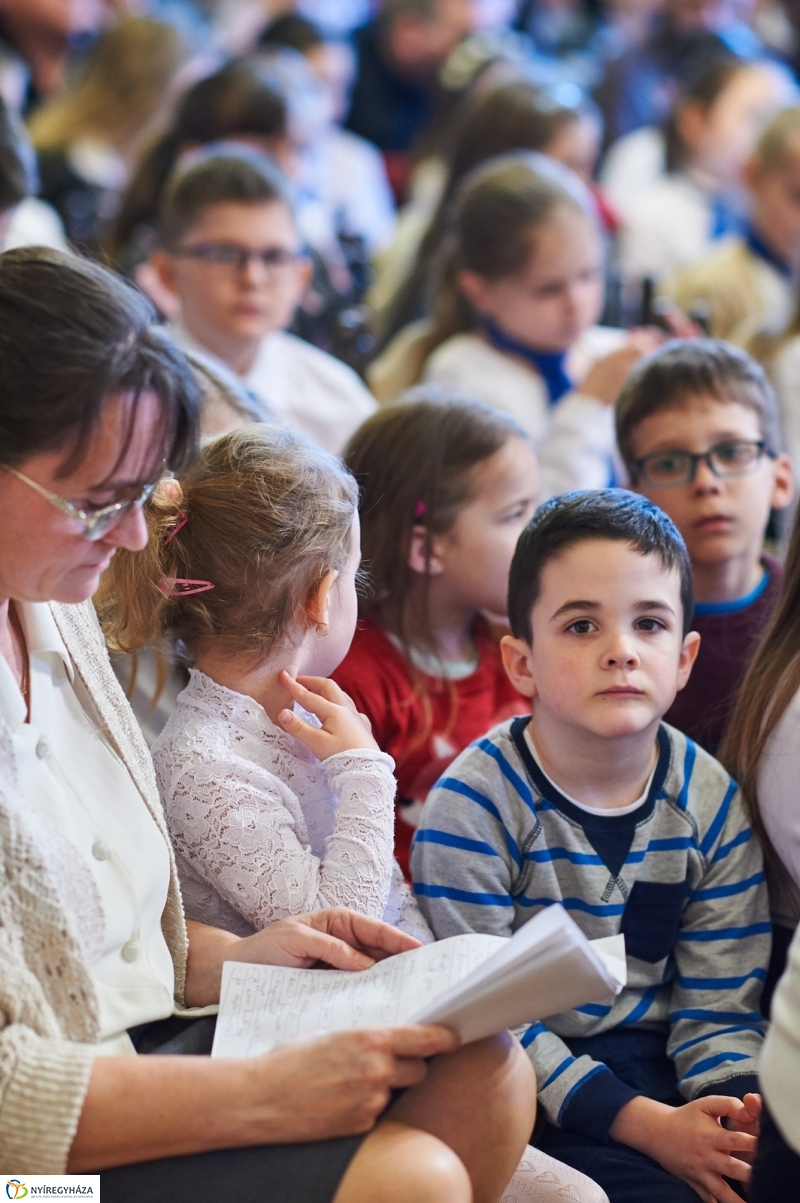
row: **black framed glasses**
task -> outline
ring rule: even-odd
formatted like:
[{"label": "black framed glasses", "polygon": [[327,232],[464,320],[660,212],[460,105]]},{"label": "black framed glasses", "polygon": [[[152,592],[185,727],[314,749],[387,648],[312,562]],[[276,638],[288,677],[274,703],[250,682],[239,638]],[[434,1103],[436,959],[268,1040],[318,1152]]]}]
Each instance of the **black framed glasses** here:
[{"label": "black framed glasses", "polygon": [[45,488],[13,467],[5,465],[5,470],[27,485],[45,499],[55,508],[81,524],[83,537],[89,541],[97,541],[122,521],[133,508],[143,506],[155,490],[157,481],[146,485],[137,497],[88,511],[84,510]]},{"label": "black framed glasses", "polygon": [[641,481],[653,487],[675,487],[689,484],[694,480],[699,463],[705,462],[712,473],[719,478],[735,478],[755,471],[764,454],[774,458],[774,453],[768,450],[764,441],[728,440],[717,444],[704,453],[694,453],[680,449],[654,452],[635,461],[635,468]]},{"label": "black framed glasses", "polygon": [[252,261],[259,263],[270,276],[284,271],[299,260],[305,258],[304,252],[290,250],[284,247],[271,247],[255,250],[233,243],[201,243],[193,246],[181,246],[173,248],[170,253],[177,258],[190,258],[213,266],[240,271],[246,270]]}]

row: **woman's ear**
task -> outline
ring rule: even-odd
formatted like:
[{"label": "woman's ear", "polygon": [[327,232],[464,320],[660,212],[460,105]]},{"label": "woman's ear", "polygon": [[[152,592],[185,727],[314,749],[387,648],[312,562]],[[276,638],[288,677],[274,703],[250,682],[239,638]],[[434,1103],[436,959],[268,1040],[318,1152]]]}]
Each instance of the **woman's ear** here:
[{"label": "woman's ear", "polygon": [[434,540],[430,558],[426,561],[427,540],[428,536],[426,531],[420,527],[413,528],[407,563],[411,570],[421,575],[437,576],[442,574],[443,566],[435,553],[435,540]]},{"label": "woman's ear", "polygon": [[331,591],[339,576],[338,570],[330,570],[324,577],[320,584],[314,591],[306,604],[305,609],[309,625],[318,628],[324,628],[326,633],[329,625],[330,613],[330,601]]},{"label": "woman's ear", "polygon": [[533,699],[537,692],[532,670],[531,657],[531,648],[525,640],[507,634],[502,638],[500,646],[503,663],[507,676],[516,690],[522,695]]}]

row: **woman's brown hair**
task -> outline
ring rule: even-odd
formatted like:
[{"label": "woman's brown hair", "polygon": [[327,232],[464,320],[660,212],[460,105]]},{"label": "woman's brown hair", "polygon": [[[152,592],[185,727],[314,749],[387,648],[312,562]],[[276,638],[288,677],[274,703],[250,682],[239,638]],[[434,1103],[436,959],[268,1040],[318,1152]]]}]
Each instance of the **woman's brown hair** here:
[{"label": "woman's brown hair", "polygon": [[429,356],[437,347],[456,334],[473,330],[478,325],[478,315],[460,288],[458,277],[463,270],[470,270],[493,282],[522,272],[535,247],[537,230],[560,209],[569,208],[585,217],[599,228],[596,208],[588,190],[574,174],[560,164],[539,153],[529,152],[498,157],[481,166],[466,177],[457,193],[438,261],[432,273],[432,329],[426,340],[424,355]]},{"label": "woman's brown hair", "polygon": [[[302,436],[277,427],[254,424],[206,443],[192,468],[178,481],[166,480],[145,506],[150,541],[142,553],[119,550],[102,580],[96,603],[110,648],[122,652],[135,652],[148,645],[159,647],[181,641],[191,657],[210,645],[231,655],[251,657],[258,664],[290,638],[298,617],[330,570],[342,570],[347,562],[357,501],[356,483],[339,461]],[[180,593],[181,580],[213,586],[197,593]]]},{"label": "woman's brown hair", "polygon": [[796,516],[789,545],[780,597],[746,671],[719,757],[740,787],[750,822],[763,847],[765,862],[772,889],[780,892],[791,880],[778,851],[771,842],[760,810],[758,798],[758,777],[760,764],[769,740],[800,686],[800,521]]},{"label": "woman's brown hair", "polygon": [[467,104],[458,123],[448,161],[447,175],[441,199],[430,225],[421,243],[408,279],[398,292],[382,324],[381,337],[384,344],[407,323],[419,317],[424,304],[426,286],[430,264],[445,237],[448,215],[459,185],[469,172],[489,160],[514,151],[546,151],[565,128],[585,120],[595,120],[600,127],[602,120],[592,100],[570,83],[545,88],[523,80],[515,80],[478,95]]}]

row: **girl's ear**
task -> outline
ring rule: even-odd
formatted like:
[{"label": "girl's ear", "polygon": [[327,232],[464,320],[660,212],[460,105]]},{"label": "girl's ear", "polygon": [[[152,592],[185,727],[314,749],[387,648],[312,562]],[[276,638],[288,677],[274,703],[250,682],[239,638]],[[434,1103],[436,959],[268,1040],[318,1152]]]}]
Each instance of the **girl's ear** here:
[{"label": "girl's ear", "polygon": [[443,565],[436,555],[434,550],[426,564],[427,531],[416,526],[413,530],[407,563],[411,570],[421,575],[437,576],[443,573]]},{"label": "girl's ear", "polygon": [[458,273],[456,279],[458,286],[468,301],[480,312],[487,313],[492,309],[495,293],[495,287],[493,282],[471,270],[463,270]]},{"label": "girl's ear", "polygon": [[501,639],[501,655],[506,673],[513,686],[522,695],[533,699],[537,691],[533,675],[531,661],[531,650],[528,644],[522,639],[508,635]]},{"label": "girl's ear", "polygon": [[338,570],[330,570],[310,597],[305,607],[308,622],[310,626],[327,628],[329,626],[331,603],[331,591],[339,575]]}]

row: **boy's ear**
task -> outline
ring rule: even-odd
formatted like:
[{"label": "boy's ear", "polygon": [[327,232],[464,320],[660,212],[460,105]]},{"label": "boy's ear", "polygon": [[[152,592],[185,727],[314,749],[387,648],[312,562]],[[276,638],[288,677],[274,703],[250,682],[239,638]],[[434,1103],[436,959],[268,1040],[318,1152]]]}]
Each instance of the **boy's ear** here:
[{"label": "boy's ear", "polygon": [[330,599],[331,591],[339,575],[338,570],[331,569],[325,576],[320,584],[312,594],[306,604],[305,609],[309,625],[317,627],[324,626],[326,629],[329,624],[330,610]]},{"label": "boy's ear", "polygon": [[177,279],[175,259],[166,251],[162,249],[156,249],[150,256],[149,263],[161,286],[171,293],[177,296]]},{"label": "boy's ear", "polygon": [[792,463],[788,455],[782,453],[777,456],[773,462],[774,482],[771,504],[772,509],[782,509],[789,505],[795,494]]},{"label": "boy's ear", "polygon": [[681,690],[686,686],[699,651],[701,640],[700,634],[691,630],[684,639],[679,658],[677,691]]},{"label": "boy's ear", "polygon": [[426,562],[427,533],[423,528],[415,527],[412,532],[411,542],[407,562],[412,571],[421,575],[437,576],[442,574],[443,566],[435,553],[435,539],[430,559]]},{"label": "boy's ear", "polygon": [[537,692],[530,661],[531,650],[528,644],[522,639],[507,634],[501,640],[500,646],[503,664],[507,675],[512,684],[519,693],[532,699]]}]

